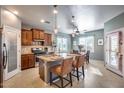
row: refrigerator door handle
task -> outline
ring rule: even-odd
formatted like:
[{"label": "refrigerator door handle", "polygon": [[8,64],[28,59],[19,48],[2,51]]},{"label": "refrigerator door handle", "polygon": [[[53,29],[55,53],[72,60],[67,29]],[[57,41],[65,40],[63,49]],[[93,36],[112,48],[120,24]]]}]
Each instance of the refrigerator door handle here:
[{"label": "refrigerator door handle", "polygon": [[3,66],[5,70],[7,63],[7,50],[5,42],[4,45],[3,45],[5,49],[5,51],[3,51]]},{"label": "refrigerator door handle", "polygon": [[3,49],[3,68],[5,68],[5,51]]}]

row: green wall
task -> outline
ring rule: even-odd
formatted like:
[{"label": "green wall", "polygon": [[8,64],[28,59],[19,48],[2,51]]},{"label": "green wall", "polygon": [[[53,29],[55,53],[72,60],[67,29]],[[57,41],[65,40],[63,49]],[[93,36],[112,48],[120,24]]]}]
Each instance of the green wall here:
[{"label": "green wall", "polygon": [[[75,40],[77,42],[77,46],[79,42],[78,41],[79,38],[81,37],[94,36],[94,53],[92,53],[90,54],[90,58],[96,60],[104,60],[104,45],[102,46],[98,46],[97,42],[99,38],[100,39],[104,39],[104,29],[99,30],[91,31],[81,35],[74,38],[72,38],[72,42]],[[79,48],[75,47],[73,48],[77,49]],[[73,43],[72,44],[73,46]]]},{"label": "green wall", "polygon": [[124,13],[121,14],[113,18],[105,23],[104,24],[104,31],[106,32],[114,30],[119,28],[124,27]]}]

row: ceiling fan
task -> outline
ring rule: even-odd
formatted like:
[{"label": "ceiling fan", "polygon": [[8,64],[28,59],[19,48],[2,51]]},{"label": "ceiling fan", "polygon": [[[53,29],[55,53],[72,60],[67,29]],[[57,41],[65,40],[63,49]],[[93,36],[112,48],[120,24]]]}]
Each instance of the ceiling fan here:
[{"label": "ceiling fan", "polygon": [[75,37],[75,35],[79,35],[80,33],[80,32],[77,25],[76,26],[75,20],[75,16],[72,16],[72,21],[73,31],[72,36]]},{"label": "ceiling fan", "polygon": [[86,32],[88,30],[79,31],[78,26],[76,24],[75,20],[75,16],[72,16],[72,22],[73,30],[72,37],[76,37],[75,36],[80,34],[80,32]]}]

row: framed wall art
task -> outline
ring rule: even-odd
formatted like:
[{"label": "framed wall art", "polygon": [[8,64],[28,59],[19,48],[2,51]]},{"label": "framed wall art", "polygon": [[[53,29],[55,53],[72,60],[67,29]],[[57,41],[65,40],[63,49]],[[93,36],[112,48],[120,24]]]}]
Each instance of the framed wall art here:
[{"label": "framed wall art", "polygon": [[103,45],[103,39],[98,39],[98,45]]}]

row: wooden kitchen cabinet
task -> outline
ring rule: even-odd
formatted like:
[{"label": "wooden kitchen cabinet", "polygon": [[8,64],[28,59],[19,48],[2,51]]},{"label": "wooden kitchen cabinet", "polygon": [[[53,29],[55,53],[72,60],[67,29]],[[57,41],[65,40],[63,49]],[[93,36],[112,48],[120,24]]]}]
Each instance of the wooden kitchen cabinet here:
[{"label": "wooden kitchen cabinet", "polygon": [[51,46],[52,44],[52,35],[50,34],[48,34],[48,45]]},{"label": "wooden kitchen cabinet", "polygon": [[21,34],[21,39],[22,45],[32,45],[32,31],[24,29],[22,29]]},{"label": "wooden kitchen cabinet", "polygon": [[29,54],[31,55],[28,55],[29,61],[29,67],[35,67],[35,58],[33,54]]},{"label": "wooden kitchen cabinet", "polygon": [[32,54],[25,54],[21,56],[21,68],[22,70],[27,69],[33,67],[35,67],[35,56]]},{"label": "wooden kitchen cabinet", "polygon": [[33,36],[33,40],[44,40],[44,31],[39,29],[32,29]]},{"label": "wooden kitchen cabinet", "polygon": [[21,67],[22,71],[23,69],[27,69],[28,67],[28,56],[26,55],[22,55],[21,58]]},{"label": "wooden kitchen cabinet", "polygon": [[52,35],[47,33],[45,33],[44,36],[45,41],[45,45],[50,46],[52,45]]},{"label": "wooden kitchen cabinet", "polygon": [[22,29],[21,40],[22,38],[21,42],[22,40],[22,45],[25,46],[29,45],[27,46],[32,45],[32,42],[38,40],[36,41],[40,40],[38,41],[42,40],[46,40],[45,41],[44,43],[46,43],[42,45],[51,46],[52,44],[52,35],[48,33],[44,33],[44,31],[39,29],[34,29],[34,28],[30,30]]},{"label": "wooden kitchen cabinet", "polygon": [[40,31],[39,34],[40,36],[38,37],[42,40],[44,40],[44,31]]},{"label": "wooden kitchen cabinet", "polygon": [[45,45],[48,45],[48,36],[46,32],[44,35]]}]

